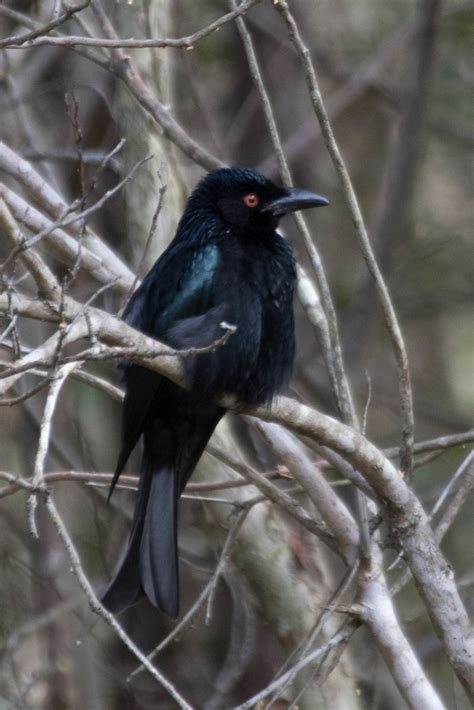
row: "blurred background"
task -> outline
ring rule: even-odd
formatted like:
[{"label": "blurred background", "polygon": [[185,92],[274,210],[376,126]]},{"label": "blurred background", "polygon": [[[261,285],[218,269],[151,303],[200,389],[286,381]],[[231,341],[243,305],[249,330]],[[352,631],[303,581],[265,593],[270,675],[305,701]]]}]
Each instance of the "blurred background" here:
[{"label": "blurred background", "polygon": [[[290,4],[313,58],[330,119],[356,189],[376,253],[390,289],[408,349],[414,391],[417,441],[468,430],[473,424],[474,400],[473,351],[474,242],[472,233],[473,145],[472,53],[474,18],[473,2],[386,0],[302,0]],[[69,48],[47,46],[20,51],[0,50],[0,138],[34,167],[68,203],[78,196],[81,184],[75,131],[69,116],[72,93],[77,101],[85,179],[93,178],[102,159],[124,137],[126,145],[98,175],[93,200],[111,188],[141,157],[154,156],[88,223],[141,276],[170,240],[187,195],[204,171],[168,142],[114,75]],[[116,709],[174,708],[175,704],[145,672],[125,682],[137,663],[111,631],[89,610],[50,522],[39,507],[40,540],[33,540],[28,531],[25,492],[0,499],[0,707]],[[336,306],[345,362],[358,411],[361,415],[371,388],[366,435],[381,448],[398,445],[401,431],[396,367],[373,286],[358,248],[351,219],[312,110],[302,70],[279,14],[265,1],[246,15],[295,184],[328,196],[330,208],[307,213],[311,234],[321,255]],[[238,30],[231,22],[187,51],[182,49],[130,50],[130,55],[153,91],[194,139],[228,164],[252,166],[279,181],[278,167]],[[158,656],[159,667],[197,708],[231,708],[268,684],[295,644],[268,613],[261,587],[243,573],[237,562],[229,566],[217,589],[210,624],[204,624],[204,612]],[[120,440],[120,404],[101,391],[72,380],[65,386],[56,413],[47,471],[113,471]],[[107,508],[104,489],[71,482],[54,483],[54,496],[96,591],[104,587],[126,537],[134,493],[119,490]],[[190,34],[229,10],[225,2],[202,0],[119,0],[103,4],[120,37],[179,36]],[[300,707],[399,708],[404,704],[366,632],[359,631],[346,651],[338,701],[323,691]],[[222,525],[209,503],[185,501],[181,507],[182,613],[189,608],[211,575],[223,541]],[[403,627],[448,708],[465,708],[468,702],[448,666],[411,582],[396,600]],[[0,407],[1,469],[31,476],[45,398],[45,391],[12,407]],[[297,301],[297,362],[290,393],[322,411],[336,416],[323,359],[302,307]],[[294,576],[317,588],[333,589],[339,565],[292,522],[289,552]],[[473,497],[465,503],[442,546],[459,579],[462,596],[472,608],[474,577],[472,546]],[[416,468],[413,484],[428,510],[468,452],[460,446]],[[150,650],[175,626],[143,602],[120,619],[141,649]],[[9,0],[0,5],[1,37],[26,31],[24,25],[3,7],[44,23],[59,3]],[[247,457],[261,470],[276,463],[241,422],[230,424]],[[61,27],[61,32],[104,36],[89,8]],[[49,326],[25,320],[18,325],[22,347],[34,347],[52,332]],[[282,225],[303,266],[312,271],[294,223]],[[123,304],[123,297],[108,290],[95,303],[115,313]],[[142,259],[161,185],[166,186],[156,231]],[[86,299],[98,286],[80,272],[73,293]],[[89,368],[119,386],[119,375],[112,363]],[[8,394],[21,395],[37,381],[26,377]],[[57,274],[68,268],[42,247]],[[11,176],[1,175],[7,185],[29,199]],[[5,240],[0,241],[1,259],[10,252]],[[290,707],[283,696],[271,708]],[[219,476],[219,463],[212,461],[214,479]]]}]

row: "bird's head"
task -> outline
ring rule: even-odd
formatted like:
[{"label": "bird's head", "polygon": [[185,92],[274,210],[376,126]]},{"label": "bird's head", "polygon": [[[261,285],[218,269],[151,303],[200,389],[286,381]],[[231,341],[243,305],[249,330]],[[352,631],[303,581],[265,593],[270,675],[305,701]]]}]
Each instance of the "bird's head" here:
[{"label": "bird's head", "polygon": [[249,168],[236,168],[232,167],[215,170],[206,175],[197,186],[190,199],[188,206],[211,212],[226,224],[251,231],[274,230],[281,218],[290,212],[329,204],[325,198],[315,193],[297,188],[288,188],[280,187],[258,172]]}]

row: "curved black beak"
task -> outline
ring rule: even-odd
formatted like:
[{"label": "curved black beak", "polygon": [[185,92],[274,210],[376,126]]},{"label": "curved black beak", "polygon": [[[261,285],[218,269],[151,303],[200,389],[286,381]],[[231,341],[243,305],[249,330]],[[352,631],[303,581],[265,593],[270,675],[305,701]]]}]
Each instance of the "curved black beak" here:
[{"label": "curved black beak", "polygon": [[270,202],[262,208],[262,212],[271,212],[273,216],[280,217],[288,213],[304,209],[329,205],[328,199],[318,194],[305,190],[297,188],[289,188],[286,195]]}]

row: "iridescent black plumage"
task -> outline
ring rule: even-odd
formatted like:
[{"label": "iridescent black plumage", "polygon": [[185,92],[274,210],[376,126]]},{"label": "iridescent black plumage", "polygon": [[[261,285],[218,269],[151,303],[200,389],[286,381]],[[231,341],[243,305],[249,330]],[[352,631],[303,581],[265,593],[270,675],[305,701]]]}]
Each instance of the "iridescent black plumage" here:
[{"label": "iridescent black plumage", "polygon": [[124,313],[124,321],[141,331],[178,349],[206,346],[222,336],[221,321],[238,327],[226,344],[212,352],[185,358],[183,362],[190,387],[184,390],[156,373],[132,364],[125,367],[126,395],[123,410],[123,444],[116,470],[115,483],[139,438],[143,435],[143,454],[139,489],[130,539],[125,555],[114,578],[103,596],[105,606],[115,612],[122,610],[145,594],[151,602],[173,617],[178,615],[179,595],[177,545],[177,513],[178,499],[224,410],[214,403],[223,394],[234,394],[243,405],[268,401],[286,385],[291,374],[294,352],[294,328],[292,303],[295,274],[295,264],[291,246],[275,231],[280,217],[289,211],[326,204],[326,200],[312,193],[279,187],[251,169],[229,168],[212,172],[203,179],[190,197],[173,242],[157,261],[133,296]]}]

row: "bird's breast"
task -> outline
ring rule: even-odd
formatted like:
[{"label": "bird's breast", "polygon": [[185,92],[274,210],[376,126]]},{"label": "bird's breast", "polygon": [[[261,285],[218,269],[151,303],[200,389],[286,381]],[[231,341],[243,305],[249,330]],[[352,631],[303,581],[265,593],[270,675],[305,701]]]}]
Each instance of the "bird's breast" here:
[{"label": "bird's breast", "polygon": [[227,393],[234,393],[244,403],[267,401],[285,385],[291,373],[294,353],[293,293],[295,276],[294,269],[294,260],[289,246],[284,245],[284,249],[272,250],[255,247],[244,250],[233,249],[221,254],[215,285],[216,302],[225,302],[227,306],[226,320],[237,326],[237,330],[224,347],[218,349],[207,361],[207,377],[212,379],[218,389]]}]

